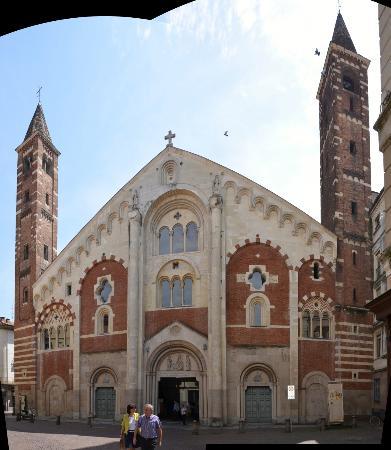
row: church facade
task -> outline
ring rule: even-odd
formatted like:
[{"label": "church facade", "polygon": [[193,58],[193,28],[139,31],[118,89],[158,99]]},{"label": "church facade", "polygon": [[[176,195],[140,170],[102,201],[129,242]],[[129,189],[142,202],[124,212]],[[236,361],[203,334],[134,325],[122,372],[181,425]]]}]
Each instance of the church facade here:
[{"label": "church facade", "polygon": [[[369,414],[371,405],[371,373],[373,360],[372,331],[373,317],[364,306],[371,298],[371,262],[367,220],[371,197],[366,72],[369,62],[351,49],[346,25],[339,14],[318,91],[320,104],[322,225],[295,206],[247,178],[212,161],[174,146],[169,132],[169,144],[106,203],[57,256],[57,172],[59,153],[51,139],[40,103],[23,142],[18,148],[15,320],[15,376],[17,409],[26,404],[37,408],[40,416],[61,416],[84,419],[90,416],[105,419],[118,419],[129,402],[152,403],[162,418],[171,418],[173,401],[188,402],[203,425],[236,424],[241,418],[249,422],[279,423],[292,416],[294,422],[311,423],[327,415],[328,383],[343,383],[345,414]],[[288,385],[295,385],[296,399],[287,400]],[[347,157],[352,141],[357,152]]]}]

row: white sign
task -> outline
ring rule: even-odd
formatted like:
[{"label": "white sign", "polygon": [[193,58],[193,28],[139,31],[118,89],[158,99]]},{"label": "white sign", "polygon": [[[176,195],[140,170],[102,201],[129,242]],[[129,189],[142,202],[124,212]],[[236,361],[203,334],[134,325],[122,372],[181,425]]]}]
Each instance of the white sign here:
[{"label": "white sign", "polygon": [[295,386],[293,385],[288,385],[288,399],[295,399]]}]

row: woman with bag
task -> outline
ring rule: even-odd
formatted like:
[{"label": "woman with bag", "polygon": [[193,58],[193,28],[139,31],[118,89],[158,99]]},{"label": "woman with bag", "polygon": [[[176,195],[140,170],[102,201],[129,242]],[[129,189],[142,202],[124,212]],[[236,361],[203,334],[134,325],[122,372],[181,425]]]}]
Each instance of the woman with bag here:
[{"label": "woman with bag", "polygon": [[127,414],[123,415],[121,426],[121,440],[124,439],[125,446],[126,450],[139,447],[133,441],[134,434],[137,427],[137,423],[140,415],[136,411],[136,406],[133,404],[129,404],[127,407]]}]

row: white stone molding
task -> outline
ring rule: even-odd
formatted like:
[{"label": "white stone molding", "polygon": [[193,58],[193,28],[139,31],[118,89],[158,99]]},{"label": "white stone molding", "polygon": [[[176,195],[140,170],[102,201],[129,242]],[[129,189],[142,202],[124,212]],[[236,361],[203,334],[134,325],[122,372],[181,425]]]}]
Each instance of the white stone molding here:
[{"label": "white stone molding", "polygon": [[261,327],[266,327],[270,326],[270,309],[275,308],[275,306],[270,304],[268,297],[264,294],[260,292],[249,295],[244,306],[246,310],[246,327],[251,328],[257,328],[252,325],[252,307],[255,303],[259,303],[261,306]]},{"label": "white stone molding", "polygon": [[[94,329],[95,335],[100,336],[100,335],[109,334],[113,333],[113,320],[115,316],[110,305],[108,304],[101,304],[97,309],[92,319],[94,322]],[[103,317],[107,314],[108,316],[108,332],[104,334],[103,327]]]},{"label": "white stone molding", "polygon": [[[106,305],[111,303],[111,300],[114,295],[115,291],[115,282],[111,279],[111,274],[107,274],[99,277],[97,277],[97,281],[94,286],[94,299],[95,299],[98,306],[101,305]],[[99,287],[100,288],[101,284],[105,279],[108,281],[112,288],[107,300],[107,302],[103,302],[99,296],[98,291]]]}]

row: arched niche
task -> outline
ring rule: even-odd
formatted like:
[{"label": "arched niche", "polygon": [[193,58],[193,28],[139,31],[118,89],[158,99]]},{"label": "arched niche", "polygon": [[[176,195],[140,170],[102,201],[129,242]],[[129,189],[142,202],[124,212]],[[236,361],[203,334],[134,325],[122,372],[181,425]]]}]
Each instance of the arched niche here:
[{"label": "arched niche", "polygon": [[56,375],[51,377],[45,382],[43,390],[45,399],[45,416],[61,416],[65,414],[66,408],[66,392],[67,390],[65,381],[59,376]]},{"label": "arched niche", "polygon": [[118,378],[116,372],[112,369],[108,367],[101,367],[92,372],[89,385],[89,416],[100,418],[98,419],[118,420],[120,416],[119,406],[120,402],[118,384]]},{"label": "arched niche", "polygon": [[166,379],[195,379],[198,384],[199,418],[201,423],[206,424],[208,416],[207,389],[207,369],[206,362],[203,355],[194,345],[189,342],[183,341],[170,341],[157,347],[147,359],[146,368],[146,401],[157,406],[157,413],[159,413],[159,409],[162,399],[159,399],[159,382]]},{"label": "arched niche", "polygon": [[330,382],[330,378],[323,372],[319,371],[312,371],[303,378],[300,402],[300,417],[305,420],[305,423],[316,423],[321,418],[328,418],[328,383]]},{"label": "arched niche", "polygon": [[261,420],[258,422],[269,421],[274,423],[277,417],[277,394],[278,382],[274,370],[268,365],[261,363],[257,363],[247,367],[242,371],[238,388],[238,396],[239,400],[238,405],[238,415],[241,419],[249,421],[248,412],[246,409],[246,399],[248,403],[248,393],[251,391],[255,392],[258,389],[262,396],[258,397],[260,402],[265,400],[264,392],[268,392],[270,395],[270,417],[266,420]]}]

